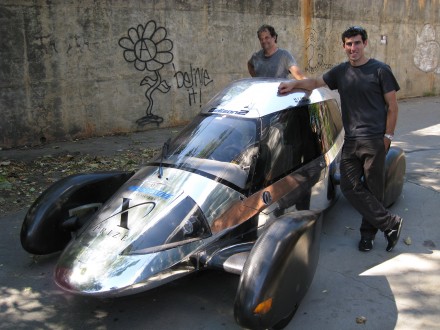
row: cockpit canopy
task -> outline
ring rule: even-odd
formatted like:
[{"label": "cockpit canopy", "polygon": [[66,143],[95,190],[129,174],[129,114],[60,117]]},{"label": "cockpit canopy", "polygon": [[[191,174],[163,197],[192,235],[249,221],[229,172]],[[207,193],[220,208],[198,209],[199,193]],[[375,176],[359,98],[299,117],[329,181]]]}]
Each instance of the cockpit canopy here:
[{"label": "cockpit canopy", "polygon": [[[159,157],[163,166],[175,167],[198,173],[224,183],[245,194],[261,189],[325,153],[331,148],[342,129],[339,109],[335,99],[318,91],[311,94],[302,91],[286,96],[279,96],[276,92],[279,81],[251,80],[245,84],[233,85],[214,98],[188,126],[166,147],[166,151]],[[262,93],[263,88],[269,91],[267,98],[275,100],[264,108],[254,100],[262,99],[260,94],[252,98],[253,93]]]}]

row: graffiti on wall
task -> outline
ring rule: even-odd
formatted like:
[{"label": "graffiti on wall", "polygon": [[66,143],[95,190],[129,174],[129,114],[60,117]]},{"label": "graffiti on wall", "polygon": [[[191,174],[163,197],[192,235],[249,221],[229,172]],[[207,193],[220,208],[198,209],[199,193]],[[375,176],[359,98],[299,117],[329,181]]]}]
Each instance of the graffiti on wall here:
[{"label": "graffiti on wall", "polygon": [[174,63],[173,65],[175,82],[178,89],[186,89],[188,93],[188,101],[190,106],[198,103],[201,107],[202,101],[202,88],[208,85],[213,82],[209,75],[208,71],[206,69],[198,67],[194,68],[191,63],[188,71],[176,70]]},{"label": "graffiti on wall", "polygon": [[42,35],[38,35],[34,37],[35,43],[35,49],[43,54],[58,53],[55,40],[52,35],[45,35],[47,36]]},{"label": "graffiti on wall", "polygon": [[82,35],[77,35],[77,34],[69,37],[68,43],[67,45],[67,49],[66,53],[69,54],[72,52],[78,52],[82,53],[85,51],[90,51],[90,46],[89,41],[85,39]]},{"label": "graffiti on wall", "polygon": [[[124,49],[123,54],[125,60],[130,63],[133,63],[136,69],[140,71],[145,72],[146,76],[141,81],[140,85],[146,88],[145,94],[148,104],[146,111],[146,115],[136,120],[137,125],[145,125],[150,123],[154,123],[158,125],[163,122],[163,118],[157,115],[153,114],[153,93],[158,90],[163,93],[170,92],[171,87],[166,80],[163,80],[160,71],[164,65],[172,62],[174,56],[172,52],[173,46],[173,42],[167,38],[167,30],[163,27],[158,27],[155,21],[151,20],[144,25],[140,25],[136,28],[133,27],[128,30],[128,36],[119,39],[119,45]],[[213,82],[207,69],[190,65],[186,70],[178,69],[173,62],[172,66],[174,71],[173,79],[178,90],[186,90],[188,97],[188,102],[190,106],[202,104],[202,89]]]},{"label": "graffiti on wall", "polygon": [[436,38],[436,32],[433,26],[427,23],[423,28],[421,33],[417,34],[416,41],[416,47],[413,53],[414,59],[414,64],[421,70],[425,72],[434,72],[440,75],[440,45]]},{"label": "graffiti on wall", "polygon": [[166,80],[162,80],[160,72],[164,65],[172,62],[173,58],[173,42],[167,38],[167,30],[162,27],[157,27],[156,22],[151,20],[144,25],[140,25],[136,28],[131,27],[128,31],[128,37],[123,37],[119,39],[119,45],[124,49],[123,54],[124,58],[127,62],[134,63],[135,68],[140,71],[145,72],[146,76],[141,80],[140,85],[146,88],[145,94],[148,104],[146,111],[146,115],[136,120],[137,125],[143,125],[151,123],[155,123],[158,125],[163,122],[163,118],[153,114],[153,93],[158,90],[163,93],[169,93],[170,87]]},{"label": "graffiti on wall", "polygon": [[49,55],[58,54],[63,51],[63,47],[65,48],[65,52],[67,55],[71,55],[74,53],[83,53],[87,51],[91,51],[90,45],[89,41],[84,38],[84,36],[78,34],[70,35],[65,39],[65,44],[60,44],[60,43],[53,34],[46,35],[36,35],[34,38],[33,49],[38,52],[42,55]]},{"label": "graffiti on wall", "polygon": [[335,64],[327,63],[324,58],[325,50],[322,49],[318,40],[319,33],[315,29],[311,28],[305,32],[307,36],[306,45],[306,51],[308,55],[308,61],[306,66],[305,71],[311,74],[324,71],[330,69]]}]

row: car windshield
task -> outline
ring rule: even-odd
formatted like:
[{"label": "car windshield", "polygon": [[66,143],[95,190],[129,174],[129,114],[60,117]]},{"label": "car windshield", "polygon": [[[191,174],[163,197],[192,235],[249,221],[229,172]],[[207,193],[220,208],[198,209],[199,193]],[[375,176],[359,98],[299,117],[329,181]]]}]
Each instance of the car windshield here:
[{"label": "car windshield", "polygon": [[251,165],[253,160],[253,156],[257,154],[257,119],[248,119],[212,114],[214,115],[200,115],[189,125],[172,141],[163,155],[162,161],[164,165],[188,169],[194,171],[198,171],[215,177],[216,179],[225,180],[243,189],[245,188]]}]

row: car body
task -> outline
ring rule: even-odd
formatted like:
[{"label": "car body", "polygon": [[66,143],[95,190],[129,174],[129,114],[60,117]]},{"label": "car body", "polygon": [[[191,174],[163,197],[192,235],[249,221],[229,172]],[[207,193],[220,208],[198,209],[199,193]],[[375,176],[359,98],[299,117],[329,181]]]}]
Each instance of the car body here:
[{"label": "car body", "polygon": [[[23,223],[21,234],[22,246],[32,254],[45,254],[63,250],[55,268],[55,281],[62,289],[77,294],[101,297],[114,297],[132,294],[150,289],[199,270],[217,268],[240,275],[234,310],[237,323],[244,327],[259,329],[285,326],[294,314],[312,281],[319,257],[319,239],[324,211],[334,203],[337,197],[338,163],[344,136],[337,95],[326,88],[310,91],[298,90],[287,95],[279,95],[277,89],[282,79],[254,79],[234,81],[211,100],[192,121],[172,140],[165,143],[161,154],[135,173],[115,172],[80,174],[67,177],[57,182],[41,195],[30,208]],[[393,203],[402,191],[405,158],[401,150],[393,148],[388,161],[395,175],[388,181],[389,203]]]}]

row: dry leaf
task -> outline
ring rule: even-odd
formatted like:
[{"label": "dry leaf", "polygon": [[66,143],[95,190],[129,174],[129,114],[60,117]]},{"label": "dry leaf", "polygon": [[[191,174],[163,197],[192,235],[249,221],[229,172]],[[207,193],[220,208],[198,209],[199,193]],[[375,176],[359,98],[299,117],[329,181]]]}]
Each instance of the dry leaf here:
[{"label": "dry leaf", "polygon": [[363,316],[360,316],[356,317],[356,323],[359,324],[365,324],[367,320],[367,318]]}]

